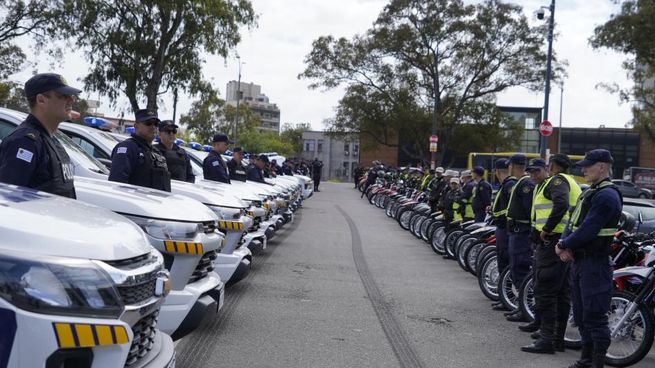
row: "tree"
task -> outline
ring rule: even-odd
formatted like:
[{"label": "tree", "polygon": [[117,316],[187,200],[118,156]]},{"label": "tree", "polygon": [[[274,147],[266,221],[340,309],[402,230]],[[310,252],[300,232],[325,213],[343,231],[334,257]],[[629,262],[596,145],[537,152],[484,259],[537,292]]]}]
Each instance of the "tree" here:
[{"label": "tree", "polygon": [[634,82],[634,86],[630,88],[621,88],[615,84],[600,84],[611,91],[618,94],[621,101],[632,103],[633,118],[632,123],[634,127],[644,132],[651,140],[655,141],[655,36],[655,2],[651,0],[627,0],[622,2],[620,12],[613,15],[605,24],[598,26],[590,40],[591,45],[595,48],[607,48],[627,54],[630,58],[623,63],[623,67]]},{"label": "tree", "polygon": [[213,135],[217,133],[218,122],[224,118],[224,113],[225,101],[219,98],[216,91],[210,91],[201,98],[193,103],[188,113],[181,116],[180,123],[187,127],[194,140],[203,143],[211,142]]},{"label": "tree", "polygon": [[158,0],[139,1],[50,0],[54,8],[60,9],[58,23],[62,28],[57,32],[60,37],[73,37],[77,46],[84,51],[86,59],[92,64],[91,71],[84,79],[86,89],[100,92],[115,101],[121,92],[127,97],[132,108],[136,110],[143,106],[141,102],[145,100],[145,108],[157,109],[159,96],[175,88],[194,95],[209,91],[210,85],[203,79],[202,70],[203,63],[202,52],[225,57],[240,40],[239,27],[244,26],[252,27],[255,23],[255,14],[249,0]]},{"label": "tree", "polygon": [[[391,0],[378,17],[372,28],[363,35],[355,36],[351,41],[325,36],[314,41],[312,50],[305,59],[306,69],[299,77],[313,80],[311,88],[323,87],[328,89],[345,84],[347,91],[338,108],[332,129],[340,132],[345,125],[373,137],[378,144],[393,145],[400,133],[424,131],[426,109],[431,112],[431,119],[436,118],[442,159],[450,144],[457,125],[476,120],[468,115],[478,103],[484,102],[510,87],[521,86],[535,90],[542,88],[546,55],[543,49],[545,44],[544,26],[530,27],[520,6],[493,0],[487,0],[477,5],[466,5],[460,0]],[[416,146],[425,147],[428,133],[423,134]],[[346,121],[339,116],[339,109],[349,109]],[[562,68],[555,64],[557,73],[562,73]],[[410,120],[400,120],[403,116]]]},{"label": "tree", "polygon": [[24,112],[29,114],[29,106],[26,99],[24,95],[24,91],[22,86],[16,83],[10,82],[0,82],[0,106],[11,109]]},{"label": "tree", "polygon": [[303,149],[303,133],[311,130],[311,125],[308,123],[301,123],[295,124],[287,123],[283,125],[282,130],[280,137],[281,141],[290,144],[293,148],[293,155],[300,155]]},{"label": "tree", "polygon": [[[255,113],[245,104],[240,104],[239,109],[239,114],[238,116],[239,120],[236,137],[238,138],[243,134],[255,130],[261,124],[261,117]],[[234,135],[234,127],[236,119],[236,115],[237,107],[227,103],[224,113],[224,120],[219,125],[219,130]]]},{"label": "tree", "polygon": [[278,134],[270,132],[260,132],[256,130],[252,130],[243,134],[239,138],[239,145],[246,151],[250,153],[272,152],[276,152],[281,155],[286,156],[294,155],[294,147],[289,143],[283,142]]}]

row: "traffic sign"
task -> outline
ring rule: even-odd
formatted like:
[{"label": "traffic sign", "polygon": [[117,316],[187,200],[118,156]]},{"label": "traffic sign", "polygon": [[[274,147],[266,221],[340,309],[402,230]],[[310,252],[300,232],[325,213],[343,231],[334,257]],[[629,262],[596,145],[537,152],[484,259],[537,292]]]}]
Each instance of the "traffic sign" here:
[{"label": "traffic sign", "polygon": [[544,120],[540,125],[539,127],[539,131],[542,136],[547,137],[553,134],[553,126],[548,120]]},{"label": "traffic sign", "polygon": [[434,143],[430,143],[430,146],[429,151],[432,152],[437,152],[437,144],[435,141]]},{"label": "traffic sign", "polygon": [[436,135],[431,135],[430,137],[430,141],[431,145],[433,143],[437,143],[438,141],[438,136]]}]

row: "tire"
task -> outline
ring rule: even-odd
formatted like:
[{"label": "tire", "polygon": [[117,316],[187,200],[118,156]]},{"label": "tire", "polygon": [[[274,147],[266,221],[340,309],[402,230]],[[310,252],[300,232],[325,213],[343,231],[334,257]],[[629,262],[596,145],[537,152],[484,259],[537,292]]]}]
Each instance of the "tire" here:
[{"label": "tire", "polygon": [[488,246],[484,248],[478,257],[476,261],[476,274],[479,275],[481,269],[484,264],[489,257],[497,255],[496,254],[495,250],[496,248],[493,244],[492,246]]},{"label": "tire", "polygon": [[439,226],[442,226],[443,222],[442,221],[434,220],[433,221],[430,225],[427,232],[428,238],[428,243],[430,243],[432,239],[432,234],[433,234],[435,229]]},{"label": "tire", "polygon": [[[457,261],[460,266],[463,270],[468,272],[466,257],[469,250],[478,240],[474,237],[470,236],[466,236],[467,237],[462,241],[461,241],[457,251]],[[463,239],[465,236],[462,236]]]},{"label": "tire", "polygon": [[388,198],[389,199],[386,203],[385,208],[385,213],[388,217],[392,217],[392,209],[395,203],[395,202]]},{"label": "tire", "polygon": [[638,196],[638,198],[645,199],[648,197],[645,193],[640,193]]},{"label": "tire", "polygon": [[367,195],[368,200],[371,205],[375,205],[375,198],[379,195],[376,193],[370,193],[370,191]]},{"label": "tire", "polygon": [[413,234],[418,238],[420,239],[421,237],[421,227],[426,218],[424,215],[420,215],[415,222]]},{"label": "tire", "polygon": [[440,255],[444,255],[446,253],[445,244],[446,231],[445,230],[445,224],[441,223],[441,226],[435,227],[431,237],[430,245],[434,252]]},{"label": "tire", "polygon": [[507,308],[511,310],[516,310],[519,306],[519,287],[515,286],[512,280],[509,267],[506,267],[501,274],[499,280],[498,291],[500,299]]},{"label": "tire", "polygon": [[421,237],[424,241],[428,241],[429,239],[429,235],[428,230],[431,226],[434,221],[431,217],[427,217],[426,218],[421,225],[420,232]]},{"label": "tire", "polygon": [[404,209],[403,211],[399,213],[398,220],[399,223],[401,227],[405,230],[409,230],[410,222],[412,215],[413,215],[413,211],[409,209]]},{"label": "tire", "polygon": [[456,257],[456,242],[459,237],[463,234],[463,230],[459,229],[456,229],[449,231],[446,237],[445,242],[446,248],[446,252],[449,258],[455,259]]},{"label": "tire", "polygon": [[534,274],[531,272],[525,279],[522,284],[519,291],[519,308],[524,318],[528,319],[529,321],[533,321],[535,317],[535,308],[534,285]]},{"label": "tire", "polygon": [[479,286],[484,295],[488,298],[493,301],[499,301],[498,286],[499,273],[497,268],[496,255],[494,254],[487,258],[487,259],[481,267],[478,276],[478,280]]},{"label": "tire", "polygon": [[[612,337],[612,341],[606,356],[606,363],[611,366],[622,367],[633,365],[642,360],[649,352],[653,344],[654,332],[654,320],[653,313],[644,303],[639,303],[636,309],[620,329]],[[610,331],[614,330],[616,325],[626,312],[627,306],[635,301],[635,295],[623,292],[615,291],[612,295],[609,318]],[[641,336],[641,341],[635,341],[639,336]]]},{"label": "tire", "polygon": [[477,274],[476,263],[477,265],[477,260],[481,253],[487,245],[484,241],[478,241],[471,246],[466,252],[465,256],[466,262],[466,267],[469,272],[475,276]]}]

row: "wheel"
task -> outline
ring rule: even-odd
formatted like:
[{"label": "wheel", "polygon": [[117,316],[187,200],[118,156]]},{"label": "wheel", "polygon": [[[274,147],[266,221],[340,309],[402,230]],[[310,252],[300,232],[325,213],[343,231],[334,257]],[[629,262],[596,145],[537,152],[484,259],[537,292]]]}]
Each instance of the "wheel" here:
[{"label": "wheel", "polygon": [[445,239],[446,250],[447,254],[449,257],[454,259],[456,256],[456,242],[459,237],[464,233],[461,229],[455,229],[450,231],[449,231]]},{"label": "wheel", "polygon": [[481,290],[486,297],[493,301],[499,301],[498,286],[499,274],[496,259],[496,255],[494,254],[487,258],[487,259],[482,266],[478,275],[478,282]]},{"label": "wheel", "polygon": [[516,310],[519,306],[519,288],[515,286],[512,280],[509,267],[506,267],[501,274],[499,279],[498,290],[499,295],[501,300],[506,307],[511,310]]},{"label": "wheel", "polygon": [[369,192],[367,195],[368,200],[371,205],[374,205],[375,203],[375,199],[378,195],[377,193],[373,193]]},{"label": "wheel", "polygon": [[401,227],[405,230],[409,230],[410,222],[411,218],[414,212],[408,209],[403,209],[405,210],[400,213],[399,212],[398,221]]},{"label": "wheel", "polygon": [[386,203],[385,206],[385,213],[388,217],[392,217],[392,210],[395,203],[395,201],[389,199]]},{"label": "wheel", "polygon": [[534,279],[534,274],[531,272],[525,279],[522,284],[519,291],[519,308],[524,318],[528,319],[529,321],[533,321],[535,317]]},{"label": "wheel", "polygon": [[420,215],[415,222],[414,226],[413,233],[417,238],[421,238],[421,232],[420,234],[422,224],[426,219],[427,218],[423,215]]},{"label": "wheel", "polygon": [[428,243],[431,242],[432,238],[432,234],[433,234],[435,229],[439,226],[442,226],[443,222],[438,220],[434,220],[430,225],[427,232],[428,238]]},{"label": "wheel", "polygon": [[474,275],[477,275],[477,270],[476,268],[477,260],[485,246],[488,245],[483,241],[477,241],[467,250],[465,255],[466,263],[467,270]]},{"label": "wheel", "polygon": [[638,197],[639,198],[643,199],[647,198],[647,195],[644,193],[640,193]]},{"label": "wheel", "polygon": [[567,327],[565,334],[564,341],[565,347],[568,349],[581,349],[582,346],[581,337],[578,327],[575,323],[572,308],[571,309],[571,313],[570,311]]},{"label": "wheel", "polygon": [[431,217],[427,217],[426,218],[421,225],[420,233],[421,237],[424,241],[428,241],[429,240],[428,231],[434,221]]},{"label": "wheel", "polygon": [[[471,236],[467,236],[464,240],[460,242],[460,245],[457,250],[457,261],[461,268],[465,271],[469,271],[467,265],[466,256],[469,250],[469,249],[479,240]],[[465,236],[460,237],[464,238]]]},{"label": "wheel", "polygon": [[445,230],[445,224],[439,223],[442,225],[435,228],[432,234],[431,239],[430,245],[434,252],[440,255],[444,255],[446,253],[445,244],[446,231]]},{"label": "wheel", "polygon": [[[612,340],[611,344],[606,356],[606,363],[611,366],[624,367],[636,364],[646,356],[650,350],[653,344],[654,332],[654,322],[653,312],[644,303],[633,304],[635,301],[635,295],[624,292],[615,291],[612,295],[610,307],[610,313],[608,317]],[[620,321],[628,312],[629,314],[622,325],[618,325]]]},{"label": "wheel", "polygon": [[496,255],[495,249],[497,248],[493,245],[484,248],[478,256],[478,258],[476,261],[476,273],[478,276],[480,272],[482,267],[488,258]]}]

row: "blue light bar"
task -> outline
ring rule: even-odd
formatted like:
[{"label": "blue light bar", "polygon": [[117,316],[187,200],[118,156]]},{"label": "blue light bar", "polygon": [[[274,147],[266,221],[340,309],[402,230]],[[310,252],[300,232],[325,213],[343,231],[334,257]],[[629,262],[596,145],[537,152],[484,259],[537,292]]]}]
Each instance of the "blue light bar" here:
[{"label": "blue light bar", "polygon": [[84,117],[83,122],[87,125],[93,127],[99,128],[104,126],[108,124],[108,122],[102,118],[89,116],[90,117]]},{"label": "blue light bar", "polygon": [[200,143],[196,142],[189,142],[188,147],[189,147],[195,150],[202,150],[202,146],[203,147]]},{"label": "blue light bar", "polygon": [[183,146],[186,145],[186,142],[183,140],[179,138],[177,138],[174,143],[179,146]]},{"label": "blue light bar", "polygon": [[207,152],[211,152],[213,149],[214,148],[210,145],[203,145],[203,150]]}]

